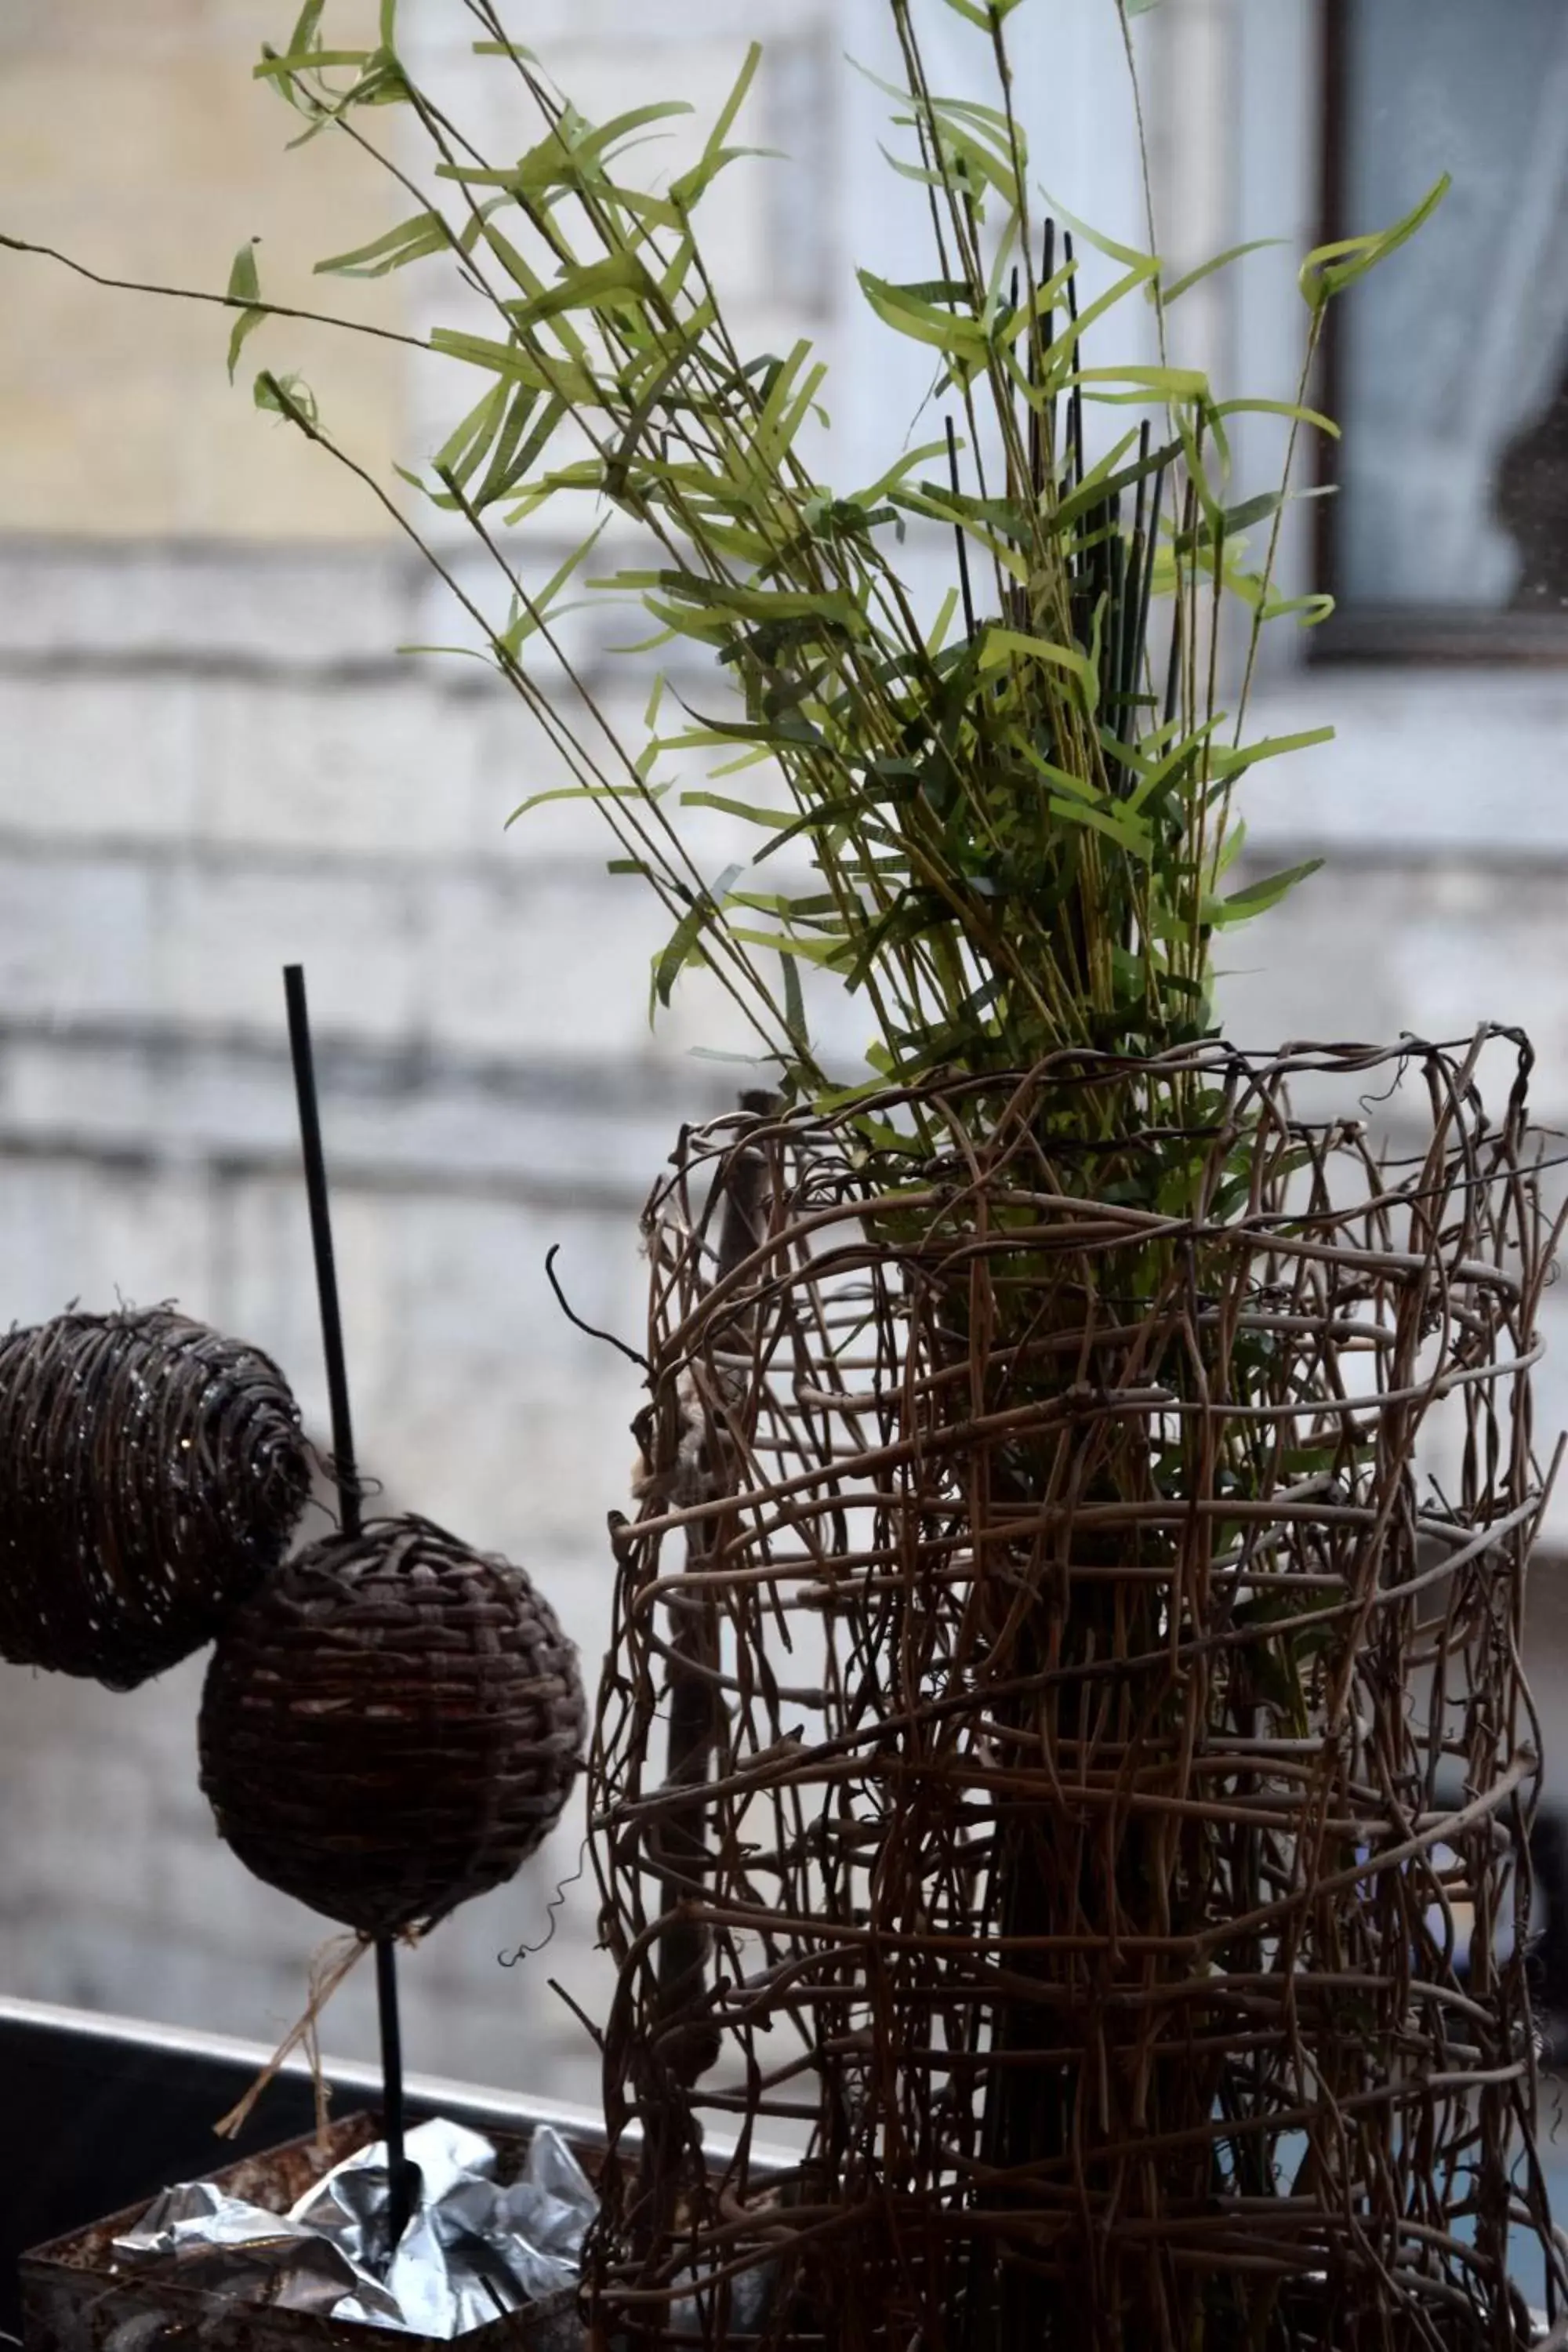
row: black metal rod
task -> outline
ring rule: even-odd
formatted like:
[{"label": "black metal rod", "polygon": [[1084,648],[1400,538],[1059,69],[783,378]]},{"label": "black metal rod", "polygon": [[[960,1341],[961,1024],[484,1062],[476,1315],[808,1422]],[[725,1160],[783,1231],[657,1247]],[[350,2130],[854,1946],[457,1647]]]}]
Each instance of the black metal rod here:
[{"label": "black metal rod", "polygon": [[[1068,426],[1071,447],[1073,488],[1080,487],[1086,471],[1081,384],[1073,384],[1068,400]],[[1080,372],[1082,362],[1078,341],[1079,302],[1076,271],[1067,281],[1067,299],[1072,347],[1070,373],[1076,375]],[[1064,265],[1071,265],[1075,258],[1071,232],[1064,232],[1063,240]]]},{"label": "black metal rod", "polygon": [[334,1472],[343,1533],[353,1538],[361,1531],[361,1511],[325,1168],[303,967],[290,964],[283,971],[331,1421]]},{"label": "black metal rod", "polygon": [[[334,1471],[342,1533],[352,1538],[361,1532],[362,1516],[330,1214],[330,1207],[303,967],[290,964],[283,972],[331,1421]],[[398,2245],[410,2217],[410,2178],[405,2146],[403,2074],[395,1941],[384,1937],[375,1945],[383,2080],[384,2128],[388,2154],[388,2225],[390,2247]]]},{"label": "black metal rod", "polygon": [[403,2070],[395,1948],[393,1937],[377,1939],[375,1952],[383,2086],[383,2125],[388,2153],[388,2250],[397,2247],[410,2218],[411,2190],[410,2169],[405,2151],[405,2121]]},{"label": "black metal rod", "polygon": [[[975,633],[975,616],[971,583],[964,530],[961,521],[955,521],[954,530],[963,607],[967,635],[973,640]],[[960,483],[956,438],[952,417],[948,415],[944,419],[951,485],[955,499],[959,496]]]},{"label": "black metal rod", "polygon": [[[1032,412],[1033,429],[1032,465],[1037,496],[1043,495],[1047,470],[1051,474],[1053,499],[1056,492],[1057,441],[1057,399],[1053,393],[1043,414]],[[1033,325],[1032,350],[1033,380],[1037,389],[1043,385],[1047,363],[1055,342],[1055,298],[1050,306]],[[1056,221],[1048,217],[1045,224],[1042,248],[1042,286],[1048,286],[1055,273]]]}]

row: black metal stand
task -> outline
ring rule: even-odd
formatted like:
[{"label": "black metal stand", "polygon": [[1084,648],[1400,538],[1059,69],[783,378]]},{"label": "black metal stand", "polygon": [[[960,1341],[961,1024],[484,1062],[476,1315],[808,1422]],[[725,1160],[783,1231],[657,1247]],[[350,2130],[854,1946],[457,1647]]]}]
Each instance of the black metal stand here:
[{"label": "black metal stand", "polygon": [[[283,971],[331,1418],[334,1469],[342,1531],[350,1537],[359,1534],[362,1521],[325,1170],[303,967],[290,964]],[[375,1949],[384,2094],[384,2123],[389,2163],[388,2242],[395,2248],[406,2228],[410,2209],[409,2169],[405,2155],[403,2077],[395,1939],[389,1937],[377,1939]]]}]

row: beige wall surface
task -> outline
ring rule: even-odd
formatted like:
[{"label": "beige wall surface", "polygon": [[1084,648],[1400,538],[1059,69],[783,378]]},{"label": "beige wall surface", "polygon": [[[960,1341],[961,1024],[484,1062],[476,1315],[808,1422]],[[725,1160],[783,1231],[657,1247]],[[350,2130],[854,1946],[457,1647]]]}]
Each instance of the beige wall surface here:
[{"label": "beige wall surface", "polygon": [[[0,10],[0,228],[58,248],[105,275],[223,292],[237,247],[255,236],[263,293],[279,302],[342,311],[382,325],[397,322],[402,289],[312,278],[315,259],[363,241],[398,216],[374,170],[342,141],[321,137],[290,156],[283,149],[302,123],[250,69],[264,40],[287,43],[290,8],[253,0],[8,0]],[[302,373],[337,431],[374,464],[384,465],[403,441],[403,370],[397,347],[290,321],[270,321],[251,338],[232,388],[225,369],[229,316],[205,306],[104,292],[47,260],[2,256],[5,329],[0,340],[0,530],[308,540],[374,536],[392,527],[357,487],[282,423],[255,415],[249,387],[258,364]],[[342,6],[342,29],[374,27],[374,9]]]}]

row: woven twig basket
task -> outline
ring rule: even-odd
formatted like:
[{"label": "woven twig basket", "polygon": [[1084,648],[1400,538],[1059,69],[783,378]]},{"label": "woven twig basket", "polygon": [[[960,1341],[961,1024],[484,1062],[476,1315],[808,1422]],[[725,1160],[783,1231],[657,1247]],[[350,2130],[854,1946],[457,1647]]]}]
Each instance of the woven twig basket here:
[{"label": "woven twig basket", "polygon": [[281,1556],[309,1492],[309,1458],[295,1402],[279,1370],[266,1356],[166,1308],[99,1316],[73,1314],[0,1339],[0,1655],[129,1689],[209,1642],[226,1612]]},{"label": "woven twig basket", "polygon": [[[929,1087],[824,1116],[726,1122],[686,1137],[646,1216],[653,1282],[640,1518],[618,1532],[617,1614],[593,1756],[595,1854],[619,1976],[605,2057],[613,2165],[591,2282],[603,2340],[721,2347],[747,2270],[776,2264],[773,2343],[922,2352],[1516,2352],[1531,2336],[1507,2271],[1510,2228],[1538,2241],[1556,2315],[1568,2289],[1532,2148],[1534,2062],[1523,1950],[1536,1735],[1520,1666],[1524,1568],[1545,1485],[1531,1448],[1530,1374],[1551,1250],[1529,1161],[1519,1058],[1491,1036],[1455,1050],[1300,1049],[1264,1062],[1208,1046],[1150,1066],[1080,1055],[1018,1077]],[[783,2196],[750,2151],[805,2136],[809,2151]],[[1513,1091],[1500,1124],[1482,1111],[1478,1075],[1500,1055]],[[1387,1159],[1367,1142],[1363,1107],[1390,1097]],[[706,2129],[739,2137],[720,2179],[702,2161]],[[739,1250],[722,1234],[734,1201],[748,1202]]]},{"label": "woven twig basket", "polygon": [[370,1524],[358,1536],[331,1536],[292,1559],[228,1622],[209,1664],[200,1718],[201,1780],[225,1839],[255,1875],[369,1937],[429,1926],[467,1900],[510,1878],[559,1818],[579,1769],[586,1720],[574,1650],[524,1570],[498,1558],[477,1553],[437,1526],[411,1516]]}]

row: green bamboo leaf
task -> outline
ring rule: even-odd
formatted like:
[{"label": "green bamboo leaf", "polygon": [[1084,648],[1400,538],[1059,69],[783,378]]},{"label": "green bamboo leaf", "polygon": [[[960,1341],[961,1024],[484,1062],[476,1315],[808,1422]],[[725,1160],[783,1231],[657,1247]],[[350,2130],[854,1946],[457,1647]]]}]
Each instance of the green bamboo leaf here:
[{"label": "green bamboo leaf", "polygon": [[[631,834],[637,798],[745,825],[759,884],[811,859],[807,892],[703,888],[672,847],[617,861],[654,885],[668,911],[649,978],[653,1013],[692,963],[724,961],[803,1100],[823,1081],[806,1039],[807,964],[877,994],[873,1066],[889,1073],[1022,1066],[1075,1040],[1151,1052],[1200,1034],[1208,1018],[1208,930],[1261,910],[1300,873],[1255,882],[1226,797],[1250,764],[1318,735],[1226,751],[1205,678],[1183,672],[1173,717],[1163,719],[1163,655],[1142,643],[1142,581],[1128,578],[1131,491],[1172,466],[1199,485],[1204,527],[1185,544],[1181,499],[1162,499],[1156,576],[1196,595],[1206,576],[1262,618],[1321,614],[1241,567],[1240,532],[1277,511],[1277,496],[1239,498],[1226,457],[1228,416],[1269,403],[1215,403],[1196,370],[1106,366],[1099,326],[1136,290],[1173,301],[1255,248],[1238,245],[1160,289],[1156,257],[1073,224],[1104,289],[1068,316],[1075,262],[1015,298],[1023,205],[1010,91],[1000,106],[928,96],[909,0],[893,2],[910,36],[913,95],[894,92],[901,172],[933,187],[938,238],[908,282],[864,275],[861,294],[884,327],[926,347],[925,373],[963,387],[969,479],[955,494],[938,444],[900,457],[868,495],[843,495],[792,455],[822,392],[818,362],[803,341],[783,356],[731,345],[691,228],[692,208],[742,149],[736,125],[757,91],[758,49],[748,44],[727,98],[691,142],[700,160],[656,195],[623,184],[614,158],[689,109],[649,105],[596,125],[548,92],[530,152],[486,158],[436,120],[438,173],[465,193],[448,227],[435,205],[322,268],[378,277],[442,247],[485,268],[505,316],[435,331],[430,345],[482,372],[424,484],[471,522],[485,507],[555,537],[553,500],[581,496],[628,517],[654,570],[589,583],[581,542],[531,600],[515,596],[487,656],[509,667],[581,593],[635,593],[661,634],[716,655],[738,698],[710,719],[687,701],[675,733],[655,708],[610,786],[585,749],[548,798],[581,799]],[[387,10],[379,50],[323,51],[321,0],[290,0],[300,15],[287,54],[266,68],[314,133],[353,107],[407,96]],[[911,513],[959,531],[982,583],[1001,574],[1001,613],[966,626],[955,581],[935,624],[891,543]],[[1059,394],[1154,412],[1169,445],[1145,457],[1114,421],[1086,479],[1064,478]],[[963,25],[993,39],[1018,0],[943,0]],[[1371,265],[1387,238],[1317,255],[1323,285]],[[305,388],[268,377],[257,396],[310,432]],[[1192,1171],[1166,1170],[1173,1213],[1185,1211]],[[1279,403],[1269,414],[1332,430],[1311,411]],[[240,284],[230,320],[265,310]],[[973,227],[1000,194],[1008,216]],[[575,703],[557,715],[575,744]],[[989,460],[1000,420],[1008,456]],[[1029,490],[1040,452],[1047,488]]]},{"label": "green bamboo leaf", "polygon": [[902,175],[944,186],[944,173],[962,184],[977,207],[986,187],[994,188],[1015,215],[1024,208],[1013,160],[1015,139],[1020,159],[1027,154],[1022,128],[1001,110],[974,102],[921,95],[917,98],[856,63],[856,70],[885,94],[915,111],[893,116],[896,126],[921,130],[941,155],[943,170],[931,174],[882,152]]},{"label": "green bamboo leaf", "polygon": [[1445,172],[1415,206],[1395,225],[1381,232],[1337,240],[1309,252],[1298,276],[1302,295],[1311,308],[1320,310],[1331,297],[1361,278],[1412,238],[1443,200],[1451,186],[1451,175]]},{"label": "green bamboo leaf", "polygon": [[1291,421],[1310,424],[1336,439],[1341,438],[1341,429],[1332,418],[1317,410],[1289,402],[1260,398],[1237,398],[1218,404],[1210,411],[1211,417],[1223,418],[1237,414],[1264,414],[1279,415]]},{"label": "green bamboo leaf", "polygon": [[384,45],[373,58],[361,84],[350,93],[348,103],[352,105],[384,105],[408,103],[410,96],[408,84],[394,51]]},{"label": "green bamboo leaf", "polygon": [[521,302],[510,301],[504,307],[519,331],[526,333],[537,325],[570,310],[583,309],[600,314],[614,305],[607,299],[615,296],[646,298],[652,289],[647,271],[633,255],[616,255],[572,269],[538,297]]},{"label": "green bamboo leaf", "polygon": [[[1258,522],[1269,519],[1291,500],[1289,493],[1279,489],[1263,492],[1226,509],[1223,519],[1227,538],[1242,531]],[[1304,497],[1314,493],[1305,492],[1297,495]]]},{"label": "green bamboo leaf", "polygon": [[1314,592],[1287,599],[1270,598],[1263,606],[1262,618],[1267,621],[1293,616],[1299,617],[1302,627],[1318,626],[1332,616],[1336,609],[1335,598],[1328,592]]},{"label": "green bamboo leaf", "polygon": [[972,100],[963,100],[948,97],[932,97],[928,102],[932,118],[943,123],[956,122],[972,127],[990,142],[1000,158],[1010,158],[1015,136],[1021,137],[1020,128],[1005,110]]},{"label": "green bamboo leaf", "polygon": [[1245,543],[1242,534],[1257,523],[1270,519],[1287,505],[1334,495],[1337,486],[1328,483],[1292,492],[1282,488],[1265,491],[1224,509],[1223,515],[1209,513],[1205,529],[1195,533],[1176,533],[1172,543],[1183,555],[1196,556],[1212,577],[1214,562],[1213,533],[1223,529],[1226,558],[1225,584],[1256,602],[1249,590],[1261,597],[1266,586],[1260,575],[1238,573],[1230,559],[1240,551]]},{"label": "green bamboo leaf", "polygon": [[289,49],[295,53],[305,53],[319,45],[319,27],[326,0],[305,0],[289,39]]},{"label": "green bamboo leaf", "polygon": [[[479,662],[492,672],[494,666],[493,654],[477,647],[446,644],[405,643],[397,644],[395,650],[399,656],[439,656],[443,658],[460,658]],[[423,487],[416,478],[405,475],[414,488],[419,488]]]},{"label": "green bamboo leaf", "polygon": [[[951,100],[931,100],[929,112],[938,127],[940,151],[950,173],[960,179],[976,203],[977,217],[984,217],[978,200],[987,187],[994,190],[1012,215],[1022,210],[1022,198],[1017,176],[1005,135],[993,145],[987,145],[984,137],[973,137],[965,126],[967,121],[993,111]],[[1021,129],[1017,135],[1021,152],[1026,145]]]},{"label": "green bamboo leaf", "polygon": [[[803,937],[791,933],[788,937],[788,952],[796,958],[822,968],[830,970],[842,967],[848,950],[844,940],[830,940]],[[781,953],[781,933],[730,924],[729,935],[737,944]]]},{"label": "green bamboo leaf", "polygon": [[429,348],[492,372],[500,377],[559,395],[583,406],[605,406],[610,396],[589,368],[563,358],[557,360],[536,357],[520,346],[438,327],[430,331]]},{"label": "green bamboo leaf", "polygon": [[1336,731],[1331,724],[1286,735],[1261,739],[1252,744],[1237,748],[1215,747],[1210,754],[1211,774],[1227,781],[1261,761],[1332,741]]},{"label": "green bamboo leaf", "polygon": [[1032,744],[1023,740],[1018,747],[1030,767],[1051,785],[1055,791],[1086,805],[1098,805],[1103,797],[1098,788],[1087,779],[1064,769],[1047,759]]},{"label": "green bamboo leaf", "polygon": [[[254,238],[240,247],[235,257],[226,291],[229,299],[250,303],[259,300],[260,290],[254,247],[259,240]],[[231,331],[227,352],[227,373],[231,385],[235,379],[237,365],[246,341],[268,314],[264,309],[247,309],[240,313]]]},{"label": "green bamboo leaf", "polygon": [[[983,547],[990,557],[1023,587],[1028,585],[1028,564],[1023,556],[974,511],[990,502],[967,499],[941,485],[922,485],[919,490],[895,492],[893,505],[915,514],[952,524]],[[1019,520],[1009,517],[1005,526],[1016,538],[1024,536]]]},{"label": "green bamboo leaf", "polygon": [[836,930],[842,935],[842,924],[837,918],[837,901],[830,897],[802,898],[784,894],[766,894],[731,890],[726,899],[727,908],[738,907],[774,917],[785,923],[804,922],[816,930]]},{"label": "green bamboo leaf", "polygon": [[1223,722],[1224,714],[1216,712],[1156,758],[1152,765],[1142,765],[1139,782],[1125,803],[1132,811],[1140,811],[1165,784],[1184,782],[1185,771],[1194,764],[1207,740]]},{"label": "green bamboo leaf", "polygon": [[335,274],[353,277],[373,278],[384,276],[415,260],[448,248],[452,242],[451,233],[442,215],[431,209],[405,220],[360,248],[318,261],[314,266],[314,274]]},{"label": "green bamboo leaf", "polygon": [[[1048,401],[1052,395],[1070,386],[1074,373],[1076,358],[1087,331],[1103,317],[1121,306],[1135,289],[1145,284],[1151,273],[1142,267],[1131,269],[1080,310],[1079,317],[1066,331],[1059,328],[1035,397],[1037,405]],[[1148,372],[1130,367],[1100,370],[1100,380],[1123,382],[1131,388],[1120,394],[1097,389],[1089,394],[1089,398],[1102,402],[1145,403],[1149,393],[1139,385],[1138,379]],[[1178,376],[1191,375],[1196,372],[1176,371]]]},{"label": "green bamboo leaf", "polygon": [[1003,21],[1021,4],[1021,0],[945,0],[945,5],[955,13],[983,31],[989,32],[998,24]]},{"label": "green bamboo leaf", "polygon": [[1324,860],[1316,857],[1258,880],[1217,901],[1207,901],[1205,910],[1206,919],[1220,928],[1251,919],[1281,901],[1297,884],[1320,869]]},{"label": "green bamboo leaf", "polygon": [[539,393],[524,389],[512,395],[504,381],[490,386],[454,430],[431,460],[433,472],[441,479],[464,485],[486,455],[504,421],[509,397],[538,402]]},{"label": "green bamboo leaf", "polygon": [[658,798],[658,788],[644,783],[615,784],[597,782],[552,788],[530,796],[513,809],[504,821],[508,828],[536,808],[548,803],[561,802],[621,800],[626,799],[647,801]]},{"label": "green bamboo leaf", "polygon": [[762,44],[753,40],[749,46],[740,71],[711,129],[705,152],[717,152],[722,146],[750,90],[763,57]]},{"label": "green bamboo leaf", "polygon": [[960,592],[957,586],[950,586],[946,593],[932,626],[925,641],[927,653],[935,655],[942,646],[957,608]]},{"label": "green bamboo leaf", "polygon": [[[565,404],[553,397],[545,401],[524,386],[517,388],[500,433],[496,437],[482,478],[470,495],[471,509],[478,514],[498,499],[512,494],[550,438],[565,410]],[[527,430],[531,419],[535,420],[531,431]]]},{"label": "green bamboo leaf", "polygon": [[751,42],[739,74],[715,121],[698,163],[669,184],[669,200],[680,213],[689,213],[716,178],[730,163],[747,156],[776,158],[780,151],[751,147],[728,147],[726,141],[752,86],[763,55],[761,43]]},{"label": "green bamboo leaf", "polygon": [[[1247,240],[1234,246],[1206,260],[1167,286],[1152,283],[1149,290],[1152,300],[1157,297],[1167,309],[1194,286],[1241,258],[1254,252],[1286,244],[1288,240],[1277,236]],[[1152,5],[1152,0],[1146,0],[1146,5]]]},{"label": "green bamboo leaf", "polygon": [[1075,236],[1109,258],[1118,261],[1138,283],[1158,276],[1160,266],[1159,257],[1136,247],[1119,243],[1093,228],[1043,189],[1042,194],[1053,216],[1074,233]]},{"label": "green bamboo leaf", "polygon": [[654,572],[626,571],[588,584],[604,588],[644,592],[658,589],[708,610],[764,623],[798,619],[817,620],[836,629],[857,632],[864,628],[864,615],[853,596],[842,590],[815,592],[773,590],[720,580],[710,580],[685,571],[666,570]]},{"label": "green bamboo leaf", "polygon": [[805,1050],[808,1050],[808,1031],[797,959],[794,952],[780,950],[780,961],[784,982],[785,1022],[793,1041]]},{"label": "green bamboo leaf", "polygon": [[769,746],[758,745],[746,751],[735,758],[719,764],[710,772],[714,781],[722,780],[764,762],[773,756]]},{"label": "green bamboo leaf", "polygon": [[883,322],[903,335],[940,350],[962,381],[966,381],[985,364],[989,340],[978,320],[942,309],[923,296],[919,289],[891,284],[864,268],[857,269],[857,278],[869,305]]},{"label": "green bamboo leaf", "polygon": [[1100,832],[1130,854],[1147,863],[1153,856],[1154,842],[1148,824],[1136,814],[1130,803],[1121,802],[1100,792],[1088,781],[1047,761],[1027,743],[1021,748],[1029,764],[1051,787],[1047,803],[1053,815]]},{"label": "green bamboo leaf", "polygon": [[1059,378],[1059,389],[1119,383],[1142,397],[1152,395],[1172,402],[1206,401],[1209,390],[1208,377],[1203,371],[1169,366],[1123,365],[1073,369]]},{"label": "green bamboo leaf", "polygon": [[[540,404],[531,427],[520,446],[502,462],[502,443],[499,443],[485,479],[475,496],[475,506],[484,506],[490,498],[511,492],[548,446],[568,413],[569,404],[564,395],[553,393]],[[553,476],[544,495],[552,495],[555,488],[594,487],[590,484],[562,483]],[[509,524],[521,517],[521,509],[507,515]]]},{"label": "green bamboo leaf", "polygon": [[[920,445],[908,452],[868,488],[858,494],[856,502],[866,507],[872,507],[882,503],[888,494],[919,466],[947,454],[946,438]],[[961,454],[966,445],[960,439],[955,446]]]},{"label": "green bamboo leaf", "polygon": [[587,538],[565,559],[537,594],[531,597],[500,640],[509,655],[515,657],[527,639],[543,627],[552,617],[559,593],[590,554],[609,522],[607,515],[600,520]]},{"label": "green bamboo leaf", "polygon": [[261,59],[252,69],[252,79],[284,80],[306,72],[314,72],[331,67],[365,67],[372,54],[364,49],[329,49],[311,47],[282,54],[265,48]]},{"label": "green bamboo leaf", "polygon": [[[776,828],[780,813],[778,809],[747,803],[707,790],[692,788],[682,792],[679,797],[680,805],[707,808],[733,818],[768,829]],[[767,758],[768,752],[765,747],[747,755],[748,762]]]},{"label": "green bamboo leaf", "polygon": [[1086,709],[1092,714],[1100,698],[1098,672],[1082,651],[993,624],[985,627],[979,665],[983,675],[999,667],[1012,656],[1059,668],[1073,677],[1080,688]]},{"label": "green bamboo leaf", "polygon": [[[987,295],[986,310],[994,321],[989,333],[993,344],[1008,353],[1037,320],[1063,307],[1067,291],[1079,271],[1077,257],[1064,265],[1035,290],[1032,299],[1015,308],[999,300],[1001,271],[1010,261],[1010,246],[1003,240],[994,267],[992,286]],[[970,299],[968,289],[963,289],[963,299]]]},{"label": "green bamboo leaf", "polygon": [[1138,826],[1125,811],[1113,803],[1103,802],[1093,805],[1076,800],[1053,795],[1048,803],[1052,814],[1065,821],[1101,833],[1128,853],[1147,861],[1152,855],[1152,845],[1145,828]]},{"label": "green bamboo leaf", "polygon": [[903,494],[895,502],[926,511],[945,521],[971,523],[983,530],[993,530],[1020,542],[1029,536],[1029,516],[1022,501],[975,496],[953,488],[946,482],[929,480],[920,483],[914,491]]},{"label": "green bamboo leaf", "polygon": [[705,963],[706,955],[701,943],[703,936],[716,919],[718,907],[741,869],[731,866],[720,877],[711,892],[693,901],[682,917],[670,939],[654,959],[650,1000],[650,1022],[657,1005],[668,1007],[675,982],[687,965]]},{"label": "green bamboo leaf", "polygon": [[472,500],[476,511],[512,487],[518,468],[521,446],[529,423],[539,409],[543,395],[528,386],[509,387],[499,382],[472,413],[482,419],[481,427],[458,462],[446,458],[445,451],[438,453],[433,466],[438,476],[451,469],[465,488],[482,458],[488,457],[484,478]]},{"label": "green bamboo leaf", "polygon": [[668,200],[679,215],[688,215],[719,175],[735,162],[747,159],[776,161],[787,160],[785,150],[748,144],[722,147],[670,184]]},{"label": "green bamboo leaf", "polygon": [[270,371],[261,371],[256,378],[253,388],[254,404],[258,409],[277,414],[298,425],[313,429],[319,418],[318,404],[307,383],[297,374],[276,375]]},{"label": "green bamboo leaf", "polygon": [[938,171],[911,163],[897,156],[886,146],[879,142],[879,151],[884,161],[896,174],[914,184],[932,189],[941,189],[944,184],[942,174]]},{"label": "green bamboo leaf", "polygon": [[1169,443],[1126,466],[1119,467],[1118,462],[1139,436],[1134,427],[1086,475],[1080,488],[1061,500],[1054,511],[1054,526],[1060,531],[1114,494],[1159,471],[1182,451],[1179,439]]},{"label": "green bamboo leaf", "polygon": [[[542,194],[555,185],[581,185],[591,179],[597,185],[613,153],[638,132],[654,124],[694,112],[688,101],[655,101],[626,111],[600,126],[589,126],[571,110],[501,180],[520,194]],[[445,163],[437,167],[437,175],[465,180],[484,175]],[[673,223],[677,217],[676,208],[666,202],[663,211]]]},{"label": "green bamboo leaf", "polygon": [[1220,845],[1215,863],[1215,877],[1223,876],[1235,864],[1245,845],[1247,829],[1244,821],[1237,817],[1231,824]]}]

